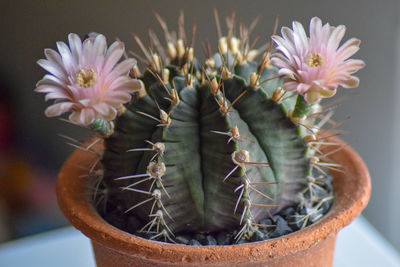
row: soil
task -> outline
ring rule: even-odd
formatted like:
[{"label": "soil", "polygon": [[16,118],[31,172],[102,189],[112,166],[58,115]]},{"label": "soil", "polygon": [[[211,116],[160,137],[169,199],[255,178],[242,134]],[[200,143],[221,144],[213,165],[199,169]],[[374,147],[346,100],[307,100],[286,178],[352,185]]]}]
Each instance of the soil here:
[{"label": "soil", "polygon": [[[320,186],[314,189],[314,198],[316,194],[319,200],[326,198],[328,199],[318,208],[306,207],[301,203],[297,203],[291,206],[286,207],[272,216],[268,216],[260,221],[258,229],[250,239],[235,240],[236,230],[232,232],[224,231],[213,233],[178,234],[170,240],[166,239],[157,240],[168,243],[176,243],[194,246],[223,245],[239,244],[260,241],[278,237],[292,233],[311,225],[321,219],[329,210],[333,201],[332,194],[333,196],[332,181],[331,176],[327,176],[317,184]],[[95,201],[97,204],[97,210],[101,217],[114,226],[124,231],[144,238],[151,239],[155,234],[138,232],[145,224],[130,214],[125,213],[124,208],[119,206],[107,207],[107,213],[102,207],[106,206],[100,201]],[[307,189],[303,195],[306,200],[310,200],[311,196]],[[101,199],[101,195],[98,195],[99,199]],[[112,201],[107,202],[112,204]]]}]

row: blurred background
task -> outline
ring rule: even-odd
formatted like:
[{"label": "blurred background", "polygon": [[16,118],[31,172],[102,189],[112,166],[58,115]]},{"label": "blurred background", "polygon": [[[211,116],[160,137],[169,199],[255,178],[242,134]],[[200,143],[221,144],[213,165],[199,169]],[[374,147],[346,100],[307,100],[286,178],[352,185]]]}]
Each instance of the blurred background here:
[{"label": "blurred background", "polygon": [[192,23],[197,25],[195,53],[202,57],[201,42],[209,40],[214,46],[217,38],[212,11],[214,5],[219,10],[221,18],[230,15],[233,9],[237,11],[237,18],[248,24],[257,16],[261,17],[255,32],[262,34],[258,46],[267,42],[276,16],[280,17],[280,26],[289,26],[293,19],[307,26],[311,18],[317,16],[335,26],[342,24],[347,26],[346,39],[356,37],[362,40],[361,49],[354,58],[364,59],[367,65],[357,75],[361,81],[359,88],[343,92],[351,97],[342,103],[336,114],[336,121],[351,116],[341,128],[349,133],[342,137],[360,153],[369,167],[372,179],[372,197],[363,215],[400,251],[399,205],[400,201],[400,143],[399,139],[400,127],[400,89],[398,85],[400,81],[400,23],[400,2],[395,0],[374,1],[356,0],[338,0],[332,1],[308,0],[206,1],[134,1],[74,1],[26,0],[14,1],[0,0],[0,242],[68,225],[58,210],[54,190],[54,185],[58,170],[72,150],[58,134],[62,134],[83,140],[91,133],[56,119],[47,119],[43,112],[47,105],[42,95],[33,92],[36,83],[45,73],[35,62],[43,56],[43,48],[56,48],[55,41],[66,41],[67,33],[76,32],[82,37],[92,31],[105,34],[110,44],[117,36],[124,41],[128,50],[139,51],[130,34],[134,32],[146,40],[147,29],[151,28],[160,33],[160,28],[151,11],[158,11],[169,24],[170,28],[175,27],[179,10],[184,10],[187,28],[190,32]]}]

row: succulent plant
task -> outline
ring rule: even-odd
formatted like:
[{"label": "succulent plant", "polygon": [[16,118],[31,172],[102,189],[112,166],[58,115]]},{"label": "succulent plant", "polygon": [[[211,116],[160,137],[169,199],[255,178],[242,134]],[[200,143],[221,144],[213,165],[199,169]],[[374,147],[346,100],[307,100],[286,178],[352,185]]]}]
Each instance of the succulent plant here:
[{"label": "succulent plant", "polygon": [[[175,233],[217,232],[223,230],[236,231],[236,240],[248,239],[262,227],[261,220],[294,203],[300,203],[309,211],[299,221],[320,218],[318,208],[333,197],[317,193],[323,190],[318,181],[327,177],[323,168],[336,169],[337,165],[327,161],[320,148],[325,145],[335,145],[326,141],[320,130],[325,123],[330,123],[331,109],[324,110],[319,103],[321,97],[332,96],[339,85],[354,87],[359,83],[351,74],[363,66],[361,61],[346,59],[358,49],[358,42],[353,41],[341,50],[337,48],[344,33],[344,26],[334,27],[322,26],[320,19],[314,18],[311,23],[310,40],[305,34],[302,25],[294,23],[293,30],[282,28],[283,37],[273,36],[280,52],[272,53],[272,41],[259,49],[254,49],[250,37],[254,23],[248,29],[240,25],[238,37],[234,35],[234,18],[227,18],[228,34],[223,36],[217,18],[218,52],[212,55],[209,46],[205,46],[206,61],[202,65],[194,55],[193,37],[189,41],[183,29],[183,14],[179,19],[178,35],[168,31],[166,24],[160,16],[156,15],[165,33],[166,47],[161,46],[158,38],[150,31],[151,46],[148,50],[138,37],[134,36],[145,56],[142,60],[147,66],[142,73],[129,58],[115,68],[125,86],[120,94],[107,93],[107,105],[95,104],[91,113],[70,104],[73,98],[60,101],[55,105],[67,105],[62,112],[52,112],[52,116],[73,110],[72,122],[91,127],[104,138],[104,151],[93,165],[90,175],[98,174],[94,201],[99,203],[99,213],[123,213],[140,221],[141,226],[138,232],[152,233],[151,239],[172,240]],[[77,73],[76,83],[84,90],[100,79],[101,69],[93,66],[79,66],[72,74]],[[70,39],[71,52],[64,52],[58,62],[74,56],[73,46]],[[48,87],[46,81],[39,84],[37,91],[49,93]],[[125,96],[129,89],[135,92],[131,100]],[[103,46],[105,61],[111,56]],[[129,74],[133,81],[128,83],[127,72],[130,68]],[[80,99],[79,105],[91,106]],[[91,37],[93,46],[99,37]],[[117,78],[109,74],[111,82]],[[109,63],[106,75],[111,71]],[[83,149],[90,150],[91,144]],[[112,115],[106,116],[109,109]]]}]

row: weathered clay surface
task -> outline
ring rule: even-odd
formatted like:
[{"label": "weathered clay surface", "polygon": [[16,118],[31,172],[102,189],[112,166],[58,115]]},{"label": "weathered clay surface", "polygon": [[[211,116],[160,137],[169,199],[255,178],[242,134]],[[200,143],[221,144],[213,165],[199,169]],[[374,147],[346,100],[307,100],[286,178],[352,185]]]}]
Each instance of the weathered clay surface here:
[{"label": "weathered clay surface", "polygon": [[[82,166],[89,165],[93,160],[93,155],[77,149],[65,163],[58,177],[57,192],[59,205],[64,214],[73,225],[92,240],[96,260],[98,267],[139,266],[271,266],[332,266],[335,241],[337,232],[357,217],[366,206],[370,195],[370,179],[368,171],[364,163],[357,153],[339,139],[331,138],[345,148],[329,157],[334,161],[342,165],[343,172],[332,172],[335,195],[334,203],[328,214],[320,221],[304,229],[285,236],[265,241],[237,245],[223,246],[206,246],[198,247],[150,241],[124,232],[110,225],[99,216],[87,200],[86,186],[87,182],[86,178],[78,178],[85,171],[76,167],[77,163]],[[102,149],[100,144],[97,149]]]}]

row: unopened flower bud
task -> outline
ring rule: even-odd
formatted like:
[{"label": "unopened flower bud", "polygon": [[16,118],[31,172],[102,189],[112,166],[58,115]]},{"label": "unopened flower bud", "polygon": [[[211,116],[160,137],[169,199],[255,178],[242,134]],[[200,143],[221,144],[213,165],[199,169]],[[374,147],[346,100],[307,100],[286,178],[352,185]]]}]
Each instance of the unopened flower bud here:
[{"label": "unopened flower bud", "polygon": [[226,54],[228,51],[228,47],[227,38],[225,37],[221,37],[218,41],[218,48],[220,53],[222,54]]}]

